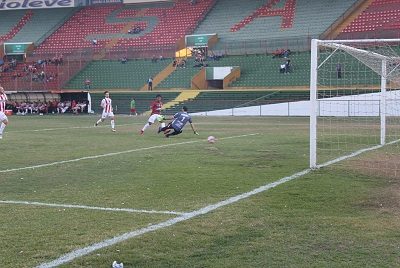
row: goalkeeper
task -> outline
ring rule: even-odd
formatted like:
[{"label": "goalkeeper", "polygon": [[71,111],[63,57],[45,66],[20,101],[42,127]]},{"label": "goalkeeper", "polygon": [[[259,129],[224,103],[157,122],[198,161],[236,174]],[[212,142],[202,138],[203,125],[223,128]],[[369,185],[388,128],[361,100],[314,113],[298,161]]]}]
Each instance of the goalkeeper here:
[{"label": "goalkeeper", "polygon": [[195,129],[190,115],[188,114],[188,110],[186,106],[183,106],[181,112],[176,113],[173,117],[173,121],[169,123],[168,124],[168,125],[164,127],[159,129],[159,132],[163,131],[165,133],[165,137],[169,138],[168,137],[180,134],[181,133],[183,128],[186,124],[188,121],[194,133],[194,134],[199,135]]}]

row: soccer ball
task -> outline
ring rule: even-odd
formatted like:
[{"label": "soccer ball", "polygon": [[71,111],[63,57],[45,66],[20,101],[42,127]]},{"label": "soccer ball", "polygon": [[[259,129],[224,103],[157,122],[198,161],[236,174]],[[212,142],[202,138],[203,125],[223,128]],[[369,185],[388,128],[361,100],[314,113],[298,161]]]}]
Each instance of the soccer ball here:
[{"label": "soccer ball", "polygon": [[216,139],[214,136],[209,136],[207,139],[208,142],[211,143],[215,143]]},{"label": "soccer ball", "polygon": [[161,123],[161,122],[165,121],[166,117],[163,115],[158,115],[157,117],[157,121]]},{"label": "soccer ball", "polygon": [[122,262],[120,263],[119,263],[116,261],[115,260],[112,264],[112,268],[123,268],[124,266]]}]

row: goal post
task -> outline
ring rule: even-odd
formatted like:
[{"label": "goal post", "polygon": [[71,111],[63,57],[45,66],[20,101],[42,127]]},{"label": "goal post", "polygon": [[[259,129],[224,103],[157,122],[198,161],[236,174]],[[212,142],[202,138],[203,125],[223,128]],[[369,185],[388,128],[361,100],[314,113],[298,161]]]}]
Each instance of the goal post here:
[{"label": "goal post", "polygon": [[327,161],[335,161],[344,157],[358,154],[372,148],[380,148],[388,143],[392,144],[400,140],[400,133],[399,129],[400,123],[400,39],[329,40],[312,39],[311,45],[310,94],[310,168],[317,168]]}]

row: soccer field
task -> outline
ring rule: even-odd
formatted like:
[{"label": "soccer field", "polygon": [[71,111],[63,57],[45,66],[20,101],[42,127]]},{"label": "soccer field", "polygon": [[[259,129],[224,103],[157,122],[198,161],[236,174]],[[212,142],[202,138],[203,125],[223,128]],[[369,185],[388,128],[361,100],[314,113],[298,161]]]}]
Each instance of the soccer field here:
[{"label": "soccer field", "polygon": [[[168,138],[156,133],[157,126],[149,127],[142,137],[138,134],[147,117],[117,117],[117,132],[112,133],[108,121],[96,128],[92,126],[97,118],[93,116],[50,116],[20,117],[12,116],[0,146],[0,267],[110,267],[113,261],[123,262],[125,267],[394,267],[400,266],[400,175],[368,174],[350,165],[335,165],[316,171],[309,171],[309,118],[297,117],[194,117],[194,123],[200,135],[194,135],[188,126],[181,135]],[[370,152],[358,157],[359,162],[380,152]],[[211,135],[218,137],[216,144],[209,144],[206,138]]]}]

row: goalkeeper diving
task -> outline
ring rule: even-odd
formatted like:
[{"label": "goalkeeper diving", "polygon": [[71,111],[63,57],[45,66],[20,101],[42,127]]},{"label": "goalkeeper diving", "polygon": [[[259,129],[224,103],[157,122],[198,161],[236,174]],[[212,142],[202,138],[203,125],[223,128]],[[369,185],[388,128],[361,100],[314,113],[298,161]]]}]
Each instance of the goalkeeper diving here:
[{"label": "goalkeeper diving", "polygon": [[182,111],[175,114],[171,119],[173,120],[164,127],[160,128],[159,129],[158,133],[163,132],[164,132],[165,136],[165,137],[169,138],[171,136],[177,135],[182,133],[182,129],[183,129],[187,122],[189,122],[192,130],[194,134],[199,135],[195,129],[192,120],[191,116],[188,113],[188,109],[186,106],[182,106]]}]

